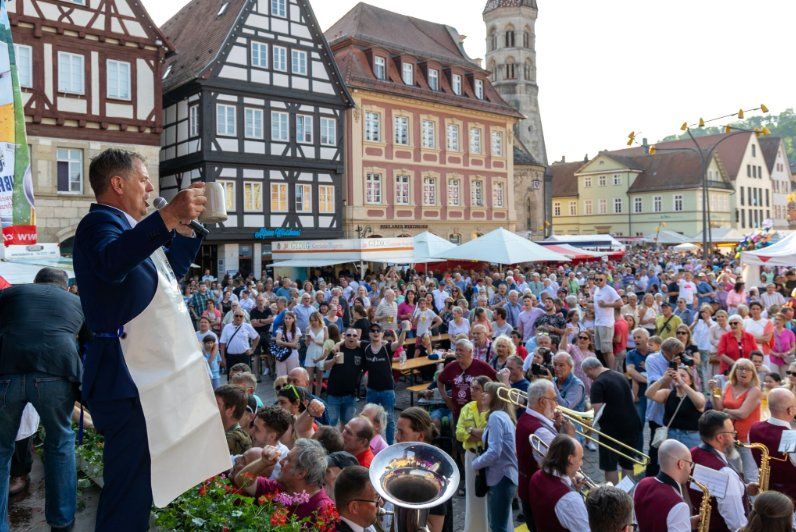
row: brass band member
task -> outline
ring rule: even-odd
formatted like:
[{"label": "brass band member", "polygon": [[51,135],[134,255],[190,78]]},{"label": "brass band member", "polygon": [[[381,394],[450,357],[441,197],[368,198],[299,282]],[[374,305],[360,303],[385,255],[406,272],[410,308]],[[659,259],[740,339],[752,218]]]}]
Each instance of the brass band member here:
[{"label": "brass band member", "polygon": [[[749,435],[750,443],[761,443],[767,446],[772,457],[779,457],[778,450],[783,431],[791,429],[791,422],[796,414],[796,394],[785,388],[775,388],[768,394],[768,403],[771,416],[765,421],[758,422],[752,425]],[[796,454],[789,454],[789,460],[772,459],[769,463],[770,470],[769,489],[779,491],[796,501]],[[758,467],[760,466],[761,454],[757,449],[751,449]]]},{"label": "brass band member", "polygon": [[536,532],[528,494],[530,479],[539,468],[544,454],[534,452],[529,440],[530,436],[534,434],[549,445],[560,431],[574,436],[574,426],[556,413],[557,395],[555,387],[550,380],[540,379],[533,382],[528,389],[528,407],[521,415],[517,423],[515,437],[515,443],[517,452],[519,471],[519,479],[518,494],[527,526],[530,532]]},{"label": "brass band member", "polygon": [[[712,496],[710,530],[715,531],[737,530],[747,524],[744,508],[745,494],[754,495],[758,492],[756,484],[745,485],[739,473],[729,464],[727,456],[735,446],[736,434],[731,418],[724,412],[712,410],[701,415],[699,422],[700,437],[703,444],[691,450],[692,461],[697,464],[727,473],[729,478],[725,497],[718,499]],[[689,488],[690,497],[694,508],[698,508],[702,500],[702,492]]]},{"label": "brass band member", "polygon": [[575,438],[564,434],[560,434],[553,439],[539,469],[532,477],[529,488],[529,495],[536,529],[545,532],[581,531],[589,530],[588,513],[583,499],[574,480],[583,462],[583,448]]},{"label": "brass band member", "polygon": [[627,493],[614,486],[602,485],[590,491],[585,502],[587,508],[591,532],[633,532],[633,501]]},{"label": "brass band member", "polygon": [[683,443],[669,438],[660,445],[658,452],[660,470],[657,476],[644,478],[637,485],[634,492],[634,503],[639,532],[691,532],[691,512],[683,494],[684,487],[688,482],[693,463],[689,449]]}]

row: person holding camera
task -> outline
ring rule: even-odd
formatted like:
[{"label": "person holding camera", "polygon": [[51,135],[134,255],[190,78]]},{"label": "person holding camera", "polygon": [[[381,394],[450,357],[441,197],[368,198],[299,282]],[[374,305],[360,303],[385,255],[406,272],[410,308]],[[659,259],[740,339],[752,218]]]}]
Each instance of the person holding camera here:
[{"label": "person holding camera", "polygon": [[664,376],[647,388],[645,395],[651,400],[664,405],[664,422],[668,430],[668,438],[676,440],[690,448],[700,445],[700,439],[698,429],[698,420],[705,408],[706,402],[705,396],[694,388],[694,383],[692,374],[693,368],[672,361]]}]

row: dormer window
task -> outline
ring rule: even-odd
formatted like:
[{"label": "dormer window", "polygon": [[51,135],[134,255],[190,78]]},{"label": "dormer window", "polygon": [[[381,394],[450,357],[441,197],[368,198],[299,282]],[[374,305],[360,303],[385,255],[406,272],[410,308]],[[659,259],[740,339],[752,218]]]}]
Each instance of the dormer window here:
[{"label": "dormer window", "polygon": [[484,89],[483,82],[484,81],[476,79],[478,80],[474,80],[475,93],[476,97],[477,98],[483,100],[484,98]]},{"label": "dormer window", "polygon": [[374,59],[374,74],[377,79],[382,80],[386,80],[386,65],[385,58],[377,56]]},{"label": "dormer window", "polygon": [[452,85],[454,94],[459,95],[461,95],[462,91],[462,79],[461,75],[455,74],[452,77]]},{"label": "dormer window", "polygon": [[413,64],[409,63],[403,63],[402,68],[402,78],[404,83],[411,86],[414,85]]},{"label": "dormer window", "polygon": [[435,91],[439,91],[439,75],[438,70],[434,69],[429,69],[428,74],[428,83],[431,90]]}]

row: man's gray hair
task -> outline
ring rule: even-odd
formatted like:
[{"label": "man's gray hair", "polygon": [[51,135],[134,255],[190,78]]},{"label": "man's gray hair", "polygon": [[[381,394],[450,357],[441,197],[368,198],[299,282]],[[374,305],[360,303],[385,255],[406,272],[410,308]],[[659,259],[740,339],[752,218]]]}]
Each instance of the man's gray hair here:
[{"label": "man's gray hair", "polygon": [[64,270],[50,267],[44,267],[38,271],[34,279],[34,284],[51,284],[56,285],[65,290],[68,290],[68,276]]},{"label": "man's gray hair", "polygon": [[572,356],[568,352],[564,351],[560,351],[552,357],[553,362],[557,359],[563,359],[570,367],[574,367],[574,360]]},{"label": "man's gray hair", "polygon": [[527,396],[528,394],[528,407],[532,408],[536,406],[549,390],[555,391],[554,385],[548,379],[538,379],[531,383],[528,389]]},{"label": "man's gray hair", "polygon": [[638,328],[633,329],[631,333],[632,336],[637,335],[639,335],[648,340],[650,336],[649,331],[646,329],[642,327],[638,327]]},{"label": "man's gray hair", "polygon": [[375,403],[368,403],[364,406],[363,410],[372,410],[375,419],[380,427],[379,434],[383,434],[386,428],[387,422],[387,416],[386,411],[383,406]]},{"label": "man's gray hair", "polygon": [[509,296],[514,295],[519,296],[519,292],[516,290],[510,290],[508,293]]},{"label": "man's gray hair", "polygon": [[466,339],[460,339],[462,340],[458,340],[455,344],[455,347],[460,347],[460,346],[465,349],[469,352],[472,352],[474,349],[473,343],[470,340]]},{"label": "man's gray hair", "polygon": [[295,468],[305,473],[304,479],[307,484],[320,487],[323,485],[325,476],[327,461],[326,456],[326,452],[321,443],[315,440],[303,438],[296,441],[292,450],[295,451]]},{"label": "man's gray hair", "polygon": [[581,364],[581,368],[585,371],[599,369],[604,367],[602,363],[595,357],[586,357]]}]

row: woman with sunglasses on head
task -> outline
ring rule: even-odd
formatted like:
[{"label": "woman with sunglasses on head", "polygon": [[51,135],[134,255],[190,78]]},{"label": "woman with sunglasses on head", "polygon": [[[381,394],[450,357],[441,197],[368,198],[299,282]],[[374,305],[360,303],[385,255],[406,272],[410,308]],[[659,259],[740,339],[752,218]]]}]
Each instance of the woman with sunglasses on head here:
[{"label": "woman with sunglasses on head", "polygon": [[574,363],[574,373],[585,385],[587,394],[589,393],[592,380],[588,378],[581,367],[581,362],[587,358],[596,356],[594,350],[591,333],[587,330],[582,330],[577,334],[575,343],[568,344],[566,334],[561,335],[561,340],[559,345],[559,349],[568,353],[572,356]]},{"label": "woman with sunglasses on head", "polygon": [[277,392],[276,404],[291,415],[292,421],[291,426],[279,440],[289,448],[292,448],[296,440],[300,438],[312,438],[318,426],[314,418],[323,415],[324,407],[322,402],[317,399],[310,400],[308,393],[305,389],[288,383]]},{"label": "woman with sunglasses on head", "polygon": [[645,393],[647,398],[664,405],[664,425],[668,427],[668,437],[681,442],[690,449],[701,444],[699,433],[698,421],[706,405],[706,397],[695,388],[693,376],[693,368],[682,365],[676,370],[671,368],[667,370],[663,377],[650,384]]},{"label": "woman with sunglasses on head", "polygon": [[[711,389],[714,409],[724,412],[729,415],[737,432],[737,441],[744,443],[749,443],[749,431],[752,425],[760,420],[762,395],[758,373],[752,361],[746,358],[736,360],[731,369],[724,390],[720,390],[715,380],[710,381],[709,385]],[[754,481],[758,479],[759,473],[756,463],[750,449],[742,447],[739,451],[743,462],[743,470],[746,481]]]},{"label": "woman with sunglasses on head", "polygon": [[732,316],[727,320],[730,327],[730,331],[721,336],[716,352],[716,355],[720,363],[720,373],[724,373],[734,364],[736,360],[743,358],[749,358],[751,352],[759,349],[753,335],[744,330],[743,318],[737,314]]},{"label": "woman with sunglasses on head", "polygon": [[[692,337],[690,328],[684,324],[680,324],[675,331],[675,337],[683,343],[684,347],[684,354],[693,361],[694,365],[691,367],[697,371],[701,363],[701,358],[699,350]],[[697,389],[700,389],[702,385],[702,381],[697,372],[693,376],[694,381],[693,384]]]},{"label": "woman with sunglasses on head", "polygon": [[277,376],[286,375],[292,370],[300,366],[298,350],[301,337],[301,332],[296,325],[296,320],[293,312],[287,311],[284,316],[282,325],[277,331],[275,342],[277,346],[290,349],[290,354],[285,360],[281,361],[277,360],[276,365]]}]

